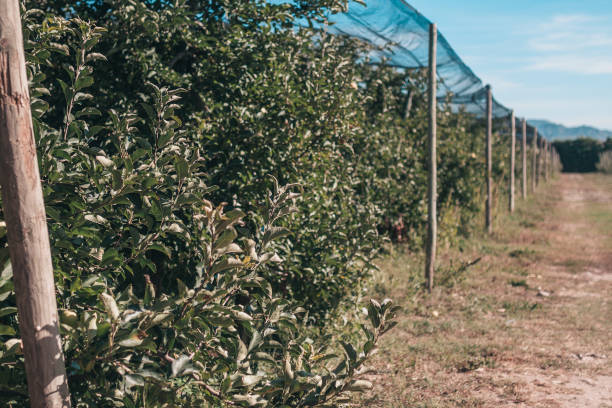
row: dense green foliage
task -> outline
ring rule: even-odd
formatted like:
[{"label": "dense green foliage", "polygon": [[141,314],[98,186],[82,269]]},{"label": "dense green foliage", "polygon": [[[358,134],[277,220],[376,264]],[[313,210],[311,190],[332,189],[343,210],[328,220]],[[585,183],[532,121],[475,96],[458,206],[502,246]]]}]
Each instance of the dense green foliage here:
[{"label": "dense green foliage", "polygon": [[554,142],[554,146],[559,153],[564,172],[576,172],[581,173],[597,171],[597,166],[600,160],[600,155],[606,151],[612,150],[612,139],[603,143],[597,140],[588,138],[580,138],[575,140],[559,141]]},{"label": "dense green foliage", "polygon": [[597,166],[597,170],[604,173],[612,174],[612,149],[610,149],[603,152],[599,155],[599,160]]},{"label": "dense green foliage", "polygon": [[[275,5],[253,0],[175,1],[100,0],[83,2],[47,1],[28,2],[24,25],[35,129],[48,219],[73,404],[84,407],[189,406],[315,406],[340,404],[348,391],[367,388],[358,371],[382,334],[391,327],[394,310],[389,301],[368,303],[368,324],[359,325],[360,335],[333,323],[339,313],[353,317],[361,307],[346,301],[362,298],[364,282],[388,237],[420,247],[426,219],[426,116],[422,72],[405,73],[388,67],[372,66],[362,58],[368,47],[350,39],[329,36],[312,28],[294,29],[295,18],[321,20],[323,7],[339,9],[343,1],[325,0]],[[444,234],[468,233],[470,222],[480,210],[484,168],[484,128],[475,117],[443,107],[439,115],[440,211]],[[4,344],[0,360],[0,403],[21,407],[26,397],[6,240],[0,226],[0,335]],[[500,187],[506,189],[508,142],[496,137],[494,175]],[[414,100],[408,116],[405,111],[408,77]]]}]

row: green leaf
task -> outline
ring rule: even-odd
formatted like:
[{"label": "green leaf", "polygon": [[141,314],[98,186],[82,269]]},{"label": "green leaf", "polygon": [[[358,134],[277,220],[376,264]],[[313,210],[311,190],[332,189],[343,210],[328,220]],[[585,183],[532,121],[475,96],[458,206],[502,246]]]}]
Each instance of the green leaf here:
[{"label": "green leaf", "polygon": [[144,339],[140,338],[139,333],[137,332],[132,332],[128,337],[121,340],[116,341],[120,346],[128,348],[132,348],[137,347],[143,344],[144,340]]},{"label": "green leaf", "polygon": [[288,229],[283,227],[279,227],[273,226],[274,227],[270,227],[267,231],[265,231],[263,239],[264,243],[268,243],[273,241],[279,238],[290,235],[291,231]]},{"label": "green leaf", "polygon": [[261,345],[264,341],[261,335],[258,330],[253,330],[253,334],[249,343],[248,349],[248,353],[249,353]]},{"label": "green leaf", "polygon": [[169,259],[172,255],[169,248],[162,244],[150,244],[148,250],[152,251],[156,251],[166,255]]},{"label": "green leaf", "polygon": [[197,371],[193,365],[191,358],[185,355],[181,355],[181,356],[177,358],[172,362],[171,369],[172,373],[172,377],[178,377],[190,374]]},{"label": "green leaf", "polygon": [[61,79],[57,79],[58,83],[59,83],[61,88],[67,104],[68,104],[74,95],[74,93],[70,87],[63,81]]},{"label": "green leaf", "polygon": [[237,236],[237,232],[233,229],[226,229],[221,235],[214,243],[213,250],[218,250],[219,248],[223,248],[227,246],[235,240]]},{"label": "green leaf", "polygon": [[181,180],[188,176],[189,170],[189,166],[186,160],[180,157],[178,158],[177,158],[175,162],[175,166],[179,180]]},{"label": "green leaf", "polygon": [[237,362],[239,363],[243,361],[246,357],[248,353],[247,347],[244,343],[240,338],[237,339],[238,343]]},{"label": "green leaf", "polygon": [[150,306],[155,298],[156,294],[155,293],[155,288],[154,288],[152,283],[148,280],[147,280],[145,288],[144,301],[145,306]]},{"label": "green leaf", "polygon": [[8,315],[17,313],[17,308],[15,307],[5,307],[1,309],[0,310],[0,317],[2,317]]},{"label": "green leaf", "polygon": [[81,75],[77,80],[74,85],[74,86],[75,91],[78,91],[84,88],[91,86],[94,82],[94,78],[90,76],[86,75]]},{"label": "green leaf", "polygon": [[126,390],[130,391],[132,388],[137,387],[144,387],[145,383],[144,378],[139,375],[129,374],[124,377],[125,385]]},{"label": "green leaf", "polygon": [[341,343],[351,362],[355,362],[357,358],[357,353],[353,346],[349,343],[342,341],[341,342]]},{"label": "green leaf", "polygon": [[[76,119],[84,116],[101,116],[101,112],[97,109],[93,107],[87,107],[78,111],[75,115]],[[91,136],[91,129],[89,133]]]},{"label": "green leaf", "polygon": [[15,330],[11,327],[6,325],[0,324],[0,335],[14,335],[16,334]]},{"label": "green leaf", "polygon": [[242,385],[247,387],[251,387],[255,385],[261,381],[263,377],[258,375],[242,375],[241,378]]},{"label": "green leaf", "polygon": [[212,274],[216,274],[225,271],[229,269],[234,269],[246,267],[241,260],[234,258],[228,258],[216,263],[215,264],[211,271]]},{"label": "green leaf", "polygon": [[86,57],[86,62],[89,62],[98,60],[107,61],[107,59],[103,54],[99,53],[89,53]]},{"label": "green leaf", "polygon": [[118,251],[114,248],[108,248],[104,253],[101,264],[103,266],[111,264],[121,259]]}]

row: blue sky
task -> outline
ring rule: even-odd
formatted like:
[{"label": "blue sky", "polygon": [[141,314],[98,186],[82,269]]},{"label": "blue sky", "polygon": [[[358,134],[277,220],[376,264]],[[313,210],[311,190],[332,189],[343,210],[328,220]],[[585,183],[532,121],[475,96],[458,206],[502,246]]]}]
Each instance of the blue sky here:
[{"label": "blue sky", "polygon": [[612,129],[612,0],[516,0],[512,1],[490,0],[407,0],[428,19],[437,23],[439,29],[460,56],[484,82],[491,84],[496,98],[505,105],[515,109],[517,116],[525,116],[531,119],[546,119],[569,126],[586,125]]}]

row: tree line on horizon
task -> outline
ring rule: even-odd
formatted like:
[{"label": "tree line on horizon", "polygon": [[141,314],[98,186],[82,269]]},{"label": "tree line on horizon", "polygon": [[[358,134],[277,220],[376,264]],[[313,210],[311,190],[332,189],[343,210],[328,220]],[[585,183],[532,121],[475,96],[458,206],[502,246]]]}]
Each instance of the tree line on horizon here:
[{"label": "tree line on horizon", "polygon": [[608,167],[607,164],[612,154],[612,138],[608,138],[605,142],[596,139],[584,137],[571,140],[556,141],[552,143],[560,155],[561,162],[563,166],[563,172],[572,173],[586,173],[599,171],[612,172],[612,167]]}]

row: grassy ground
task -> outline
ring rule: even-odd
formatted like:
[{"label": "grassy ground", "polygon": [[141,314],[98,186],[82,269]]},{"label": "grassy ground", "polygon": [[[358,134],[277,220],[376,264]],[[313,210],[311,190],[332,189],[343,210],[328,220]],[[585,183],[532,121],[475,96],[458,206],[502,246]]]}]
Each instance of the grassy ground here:
[{"label": "grassy ground", "polygon": [[439,285],[430,297],[418,290],[423,268],[418,255],[396,252],[381,262],[381,271],[375,283],[376,297],[391,297],[403,307],[399,325],[385,339],[368,377],[374,384],[374,391],[363,396],[359,404],[364,407],[612,407],[612,231],[612,177],[599,175],[564,175],[539,189],[537,196],[519,204],[515,215],[497,219],[496,232],[492,237],[478,236],[443,249],[436,277]]}]

